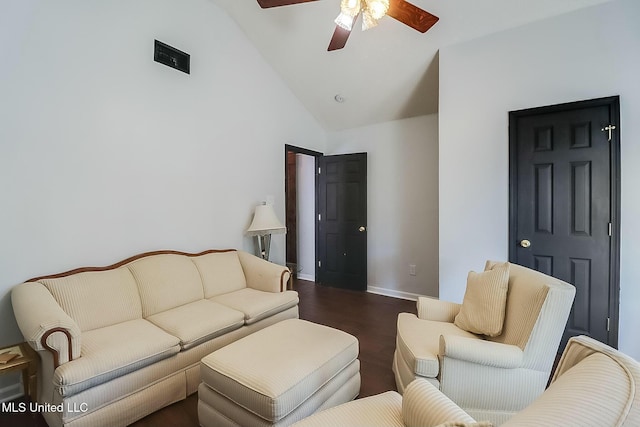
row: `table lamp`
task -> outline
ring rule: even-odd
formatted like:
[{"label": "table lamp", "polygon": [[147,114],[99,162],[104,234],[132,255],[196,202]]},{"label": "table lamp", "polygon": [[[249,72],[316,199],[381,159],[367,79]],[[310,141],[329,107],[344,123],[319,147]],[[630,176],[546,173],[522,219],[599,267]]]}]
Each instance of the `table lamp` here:
[{"label": "table lamp", "polygon": [[273,234],[282,234],[286,232],[286,229],[278,219],[272,205],[264,203],[263,204],[256,206],[252,223],[247,230],[247,235],[257,236],[259,256],[266,260],[269,259],[271,236]]}]

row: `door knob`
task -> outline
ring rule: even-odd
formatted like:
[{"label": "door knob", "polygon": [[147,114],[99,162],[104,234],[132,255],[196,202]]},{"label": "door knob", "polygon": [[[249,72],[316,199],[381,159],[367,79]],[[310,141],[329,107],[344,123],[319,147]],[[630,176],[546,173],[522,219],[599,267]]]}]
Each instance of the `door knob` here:
[{"label": "door knob", "polygon": [[359,229],[360,232],[363,232],[367,229],[363,226],[360,226]]},{"label": "door knob", "polygon": [[520,241],[520,246],[524,248],[527,248],[531,246],[531,242],[528,240],[524,239]]}]

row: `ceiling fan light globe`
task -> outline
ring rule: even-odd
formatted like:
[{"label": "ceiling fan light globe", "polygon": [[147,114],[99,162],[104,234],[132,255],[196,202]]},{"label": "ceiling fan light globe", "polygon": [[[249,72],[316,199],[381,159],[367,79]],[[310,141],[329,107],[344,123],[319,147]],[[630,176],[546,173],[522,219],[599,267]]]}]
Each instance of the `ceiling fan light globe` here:
[{"label": "ceiling fan light globe", "polygon": [[360,12],[361,8],[361,0],[341,0],[341,14],[344,14],[353,18]]},{"label": "ceiling fan light globe", "polygon": [[370,13],[373,19],[378,20],[385,16],[388,11],[389,7],[389,0],[366,0],[366,12]]},{"label": "ceiling fan light globe", "polygon": [[368,10],[363,11],[362,19],[362,31],[365,31],[374,27],[378,25],[378,20],[374,18]]},{"label": "ceiling fan light globe", "polygon": [[354,21],[353,16],[350,16],[341,12],[335,20],[335,23],[340,27],[348,31],[352,31],[353,21]]}]

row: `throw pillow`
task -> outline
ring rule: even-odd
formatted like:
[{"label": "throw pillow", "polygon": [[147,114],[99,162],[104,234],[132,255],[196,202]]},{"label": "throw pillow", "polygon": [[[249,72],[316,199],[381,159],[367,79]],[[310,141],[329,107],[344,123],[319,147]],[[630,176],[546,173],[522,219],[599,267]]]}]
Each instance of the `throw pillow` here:
[{"label": "throw pillow", "polygon": [[493,337],[501,335],[504,321],[509,277],[509,262],[494,265],[492,269],[479,273],[471,271],[468,276],[466,290],[460,311],[454,320],[454,324],[460,328],[469,332]]}]

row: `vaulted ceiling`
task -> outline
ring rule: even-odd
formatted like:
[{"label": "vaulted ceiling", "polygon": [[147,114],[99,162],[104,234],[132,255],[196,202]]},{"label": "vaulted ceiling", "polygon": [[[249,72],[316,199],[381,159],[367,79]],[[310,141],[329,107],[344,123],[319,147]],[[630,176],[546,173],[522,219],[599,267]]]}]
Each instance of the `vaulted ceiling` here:
[{"label": "vaulted ceiling", "polygon": [[[335,27],[334,20],[339,12],[340,0],[323,0],[262,10],[256,0],[211,0],[229,14],[238,24],[267,61],[280,75],[305,106],[327,130],[337,130],[438,112],[438,52],[439,48],[611,0],[410,0],[413,4],[439,17],[440,21],[426,33],[422,34],[389,17],[382,18],[379,26],[364,32],[356,24],[344,49],[328,52],[327,48]],[[336,96],[342,97],[343,102],[336,102]]]}]

